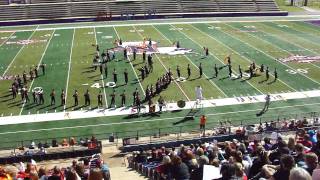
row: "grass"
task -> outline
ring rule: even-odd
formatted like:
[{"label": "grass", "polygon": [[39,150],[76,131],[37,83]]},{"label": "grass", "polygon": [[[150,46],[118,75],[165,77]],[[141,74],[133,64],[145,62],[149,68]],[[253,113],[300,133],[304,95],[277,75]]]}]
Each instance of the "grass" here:
[{"label": "grass", "polygon": [[287,0],[275,0],[277,4],[280,9],[280,10],[284,11],[293,12],[301,12],[305,10],[301,8],[296,6],[289,6],[291,5],[287,3]]},{"label": "grass", "polygon": [[[67,111],[71,111],[75,108],[89,109],[83,106],[84,102],[83,95],[85,91],[89,89],[92,101],[92,108],[97,106],[97,94],[102,91],[104,107],[108,107],[110,103],[110,94],[115,90],[116,94],[116,105],[120,106],[120,94],[125,90],[127,94],[127,106],[132,103],[132,94],[136,87],[142,96],[147,86],[155,83],[157,79],[170,69],[176,78],[176,68],[179,64],[182,75],[186,76],[187,65],[191,64],[192,76],[186,82],[173,82],[161,95],[169,102],[195,99],[194,88],[200,84],[204,90],[204,97],[207,99],[286,92],[303,91],[320,88],[320,62],[306,63],[281,63],[275,59],[287,57],[293,54],[308,55],[319,55],[320,27],[303,21],[300,22],[224,22],[216,23],[136,25],[58,29],[54,30],[50,29],[38,31],[17,31],[11,36],[15,38],[8,39],[12,32],[0,32],[0,50],[1,56],[0,73],[7,75],[17,75],[42,62],[46,64],[46,75],[41,75],[33,81],[28,81],[28,88],[43,87],[45,94],[45,104],[40,106],[31,103],[21,104],[20,97],[13,101],[8,90],[13,80],[0,80],[0,112],[3,116],[52,112],[64,110],[59,97],[62,90],[67,91]],[[178,130],[188,130],[197,129],[198,121],[181,121],[189,111],[185,110],[178,112],[168,112],[152,116],[144,116],[133,118],[126,116],[101,117],[95,118],[0,126],[2,147],[14,146],[22,141],[34,139],[40,141],[49,138],[77,136],[87,136],[94,134],[101,138],[105,138],[112,133],[116,133],[120,137],[134,136],[143,134],[151,135],[159,131],[154,128],[159,128],[161,132],[174,132]],[[157,42],[159,47],[170,47],[174,42],[179,41],[182,47],[192,49],[193,53],[181,55],[173,55],[158,54],[154,56],[154,71],[142,82],[139,69],[145,65],[140,54],[134,62],[131,55],[130,61],[123,59],[122,52],[118,52],[115,60],[108,63],[108,75],[100,74],[99,70],[95,71],[91,68],[92,58],[96,54],[94,44],[99,44],[100,49],[114,48],[114,40],[120,38],[125,42],[132,41],[142,41],[146,36]],[[201,113],[208,114],[211,127],[217,126],[220,120],[230,120],[236,123],[256,123],[261,121],[254,116],[264,104],[234,105],[203,109]],[[271,110],[261,117],[263,121],[296,114],[318,111],[319,97],[296,100],[281,101],[272,103]],[[268,82],[264,82],[265,76],[261,75],[250,79],[245,77],[241,79],[231,80],[227,77],[228,73],[227,68],[220,70],[218,79],[214,77],[213,65],[224,66],[226,55],[231,55],[234,75],[238,76],[238,65],[244,70],[253,62],[259,65],[269,66],[271,75],[276,67],[280,78],[275,83],[272,76]],[[104,86],[107,82],[113,81],[112,74],[113,69],[117,70],[119,84],[115,89]],[[49,95],[52,89],[56,89],[57,101],[55,106],[50,106]],[[78,89],[80,98],[79,107],[73,107],[73,91]],[[35,42],[27,45],[5,43],[25,40],[29,38]],[[123,73],[126,68],[129,74],[129,84],[125,86]],[[209,47],[210,56],[203,58],[203,47]],[[198,66],[202,63],[204,76],[199,77]],[[152,100],[158,100],[159,95]]]}]

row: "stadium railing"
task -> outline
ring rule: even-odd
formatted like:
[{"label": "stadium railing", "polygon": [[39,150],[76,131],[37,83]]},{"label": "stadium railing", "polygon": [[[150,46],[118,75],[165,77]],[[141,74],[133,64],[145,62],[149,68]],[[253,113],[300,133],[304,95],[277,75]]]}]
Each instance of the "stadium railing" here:
[{"label": "stadium railing", "polygon": [[[68,137],[62,136],[56,136],[48,138],[44,138],[24,139],[17,141],[12,141],[0,140],[0,150],[12,150],[19,147],[27,147],[31,144],[32,140],[37,145],[40,141],[43,145],[46,141],[50,146],[53,139],[60,143],[63,139],[67,139],[69,143],[71,138],[73,138],[79,141],[81,137],[84,140],[93,136],[100,140],[104,142],[102,146],[114,145],[118,146],[140,144],[150,144],[154,143],[172,141],[176,141],[186,139],[192,139],[196,138],[200,136],[199,123],[198,118],[193,120],[187,120],[193,122],[187,125],[180,125],[158,128],[143,129],[139,130],[127,131],[119,131],[99,133],[100,134],[91,133],[78,135],[74,135],[70,134]],[[221,127],[226,128],[227,134],[231,133],[230,131],[231,127],[237,127],[239,128],[251,125],[268,122],[268,123],[273,122],[281,121],[285,119],[288,121],[292,119],[303,119],[303,117],[312,118],[319,117],[320,112],[309,112],[305,113],[280,114],[271,116],[265,116],[260,118],[250,119],[246,118],[234,120],[232,116],[225,119],[220,119],[214,122],[208,122],[206,125],[206,132],[210,133],[212,134],[214,127],[217,132]],[[235,119],[238,116],[234,116]],[[123,144],[124,140],[126,142]]]}]

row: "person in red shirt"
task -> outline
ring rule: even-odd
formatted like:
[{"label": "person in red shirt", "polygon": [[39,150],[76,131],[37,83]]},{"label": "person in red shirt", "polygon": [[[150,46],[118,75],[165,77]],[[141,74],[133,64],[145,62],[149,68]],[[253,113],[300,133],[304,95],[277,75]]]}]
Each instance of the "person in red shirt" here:
[{"label": "person in red shirt", "polygon": [[204,131],[202,132],[205,133],[205,129],[206,121],[207,119],[205,115],[202,115],[200,118],[200,131]]}]

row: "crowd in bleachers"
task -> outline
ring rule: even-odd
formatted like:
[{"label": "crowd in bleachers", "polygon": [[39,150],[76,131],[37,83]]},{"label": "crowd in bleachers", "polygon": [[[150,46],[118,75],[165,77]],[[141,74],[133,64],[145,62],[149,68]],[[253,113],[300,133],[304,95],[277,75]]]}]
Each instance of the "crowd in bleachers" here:
[{"label": "crowd in bleachers", "polygon": [[[300,120],[290,120],[276,121],[269,123],[261,124],[256,127],[259,131],[292,130],[296,131],[290,136],[285,136],[276,132],[272,133],[270,137],[266,137],[260,140],[235,140],[228,142],[199,142],[194,144],[168,148],[163,147],[159,149],[155,148],[148,150],[141,149],[140,151],[133,152],[132,156],[128,156],[129,167],[135,169],[144,175],[152,179],[201,180],[204,176],[212,179],[231,180],[229,179],[245,180],[249,179],[256,180],[268,179],[281,180],[320,180],[320,167],[318,160],[320,153],[320,131],[314,128],[314,124],[318,124],[318,117],[311,120],[304,118]],[[218,171],[213,171],[214,167]]]},{"label": "crowd in bleachers", "polygon": [[3,180],[64,180],[110,180],[110,171],[108,166],[104,162],[100,154],[96,154],[91,157],[87,158],[82,158],[78,160],[74,160],[70,166],[65,167],[57,165],[52,168],[53,169],[48,169],[44,166],[38,167],[35,161],[32,161],[28,163],[21,163],[17,165],[8,165],[1,167],[0,165],[0,179]]}]

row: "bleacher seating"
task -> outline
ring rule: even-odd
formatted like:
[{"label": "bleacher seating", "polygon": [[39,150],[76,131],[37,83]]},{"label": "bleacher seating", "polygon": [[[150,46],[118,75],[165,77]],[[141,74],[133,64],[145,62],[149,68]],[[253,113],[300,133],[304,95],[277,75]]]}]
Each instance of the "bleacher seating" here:
[{"label": "bleacher seating", "polygon": [[49,19],[75,17],[96,17],[98,13],[112,13],[112,17],[120,17],[124,15],[133,15],[143,17],[147,15],[154,14],[164,16],[189,14],[194,13],[198,14],[205,13],[226,13],[247,12],[251,13],[262,12],[279,12],[279,9],[273,0],[200,0],[196,1],[188,0],[129,0],[125,1],[109,0],[34,0],[30,0],[28,4],[21,4],[7,5],[8,2],[4,0],[0,0],[0,21],[12,20],[35,19]]}]

